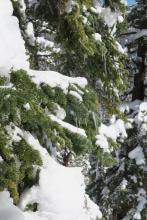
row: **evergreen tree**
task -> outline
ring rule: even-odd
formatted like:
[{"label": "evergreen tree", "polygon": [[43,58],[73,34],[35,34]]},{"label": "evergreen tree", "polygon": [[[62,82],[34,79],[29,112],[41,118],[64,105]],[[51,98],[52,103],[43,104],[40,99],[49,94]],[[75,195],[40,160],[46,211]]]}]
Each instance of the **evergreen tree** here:
[{"label": "evergreen tree", "polygon": [[[116,165],[104,172],[100,168],[96,169],[97,176],[95,173],[92,178],[96,181],[90,184],[91,195],[94,196],[96,201],[100,204],[106,219],[120,220],[121,219],[125,220],[140,219],[145,220],[147,215],[147,179],[146,164],[147,160],[146,141],[146,133],[147,135],[146,122],[147,107],[146,100],[146,82],[147,66],[146,61],[147,57],[146,50],[147,43],[146,39],[146,18],[147,14],[146,9],[147,5],[147,1],[135,1],[137,2],[128,15],[129,27],[128,38],[126,42],[128,47],[129,55],[129,63],[128,67],[129,71],[130,79],[134,78],[134,83],[129,82],[132,86],[125,95],[125,104],[122,103],[121,109],[123,110],[126,116],[127,136],[128,136],[122,144],[120,149],[117,153],[118,158]],[[96,167],[95,163],[93,167]],[[100,187],[96,187],[97,184]]]},{"label": "evergreen tree", "polygon": [[[50,69],[58,71],[64,75],[77,76],[85,76],[91,84],[97,91],[101,103],[112,112],[116,111],[113,105],[119,101],[118,93],[125,88],[127,71],[124,69],[125,55],[121,47],[117,41],[117,35],[116,31],[124,25],[122,23],[124,15],[125,7],[122,1],[114,1],[116,2],[108,1],[102,3],[102,1],[93,1],[89,0],[85,1],[53,1],[47,0],[43,1],[39,0],[38,3],[31,4],[26,0],[26,9],[27,21],[21,21],[24,27],[24,37],[25,37],[30,55],[31,64],[32,68],[38,68],[44,70]],[[27,27],[30,22],[32,23],[34,30],[34,34],[35,38],[32,44],[32,36],[28,36],[27,31]],[[14,5],[16,8],[16,4],[14,0]]]},{"label": "evergreen tree", "polygon": [[[117,40],[117,32],[122,24],[125,7],[122,0],[116,2],[108,1],[104,2],[100,1],[77,1],[73,2],[69,1],[59,1],[55,2],[47,0],[45,1],[38,1],[38,3],[30,3],[30,1],[25,1],[26,5],[26,12],[23,11],[23,19],[19,19],[22,31],[30,57],[30,61],[32,69],[38,69],[45,70],[50,69],[59,71],[65,75],[76,76],[86,76],[91,84],[95,88],[98,95],[98,104],[96,112],[88,113],[96,129],[91,129],[93,125],[87,126],[87,128],[92,136],[93,144],[96,140],[95,136],[97,132],[98,121],[97,117],[98,117],[102,108],[106,110],[107,114],[118,113],[118,110],[116,106],[119,102],[119,93],[125,88],[126,78],[126,71],[124,68],[125,55],[123,50]],[[112,150],[111,154],[105,153],[100,149],[97,152],[99,159],[106,162],[107,164],[111,164],[113,159],[113,151],[116,146],[110,139]],[[72,105],[76,112],[76,118],[71,113],[70,107],[68,107],[69,116],[67,116],[67,120],[79,126],[82,122],[81,118],[81,111],[79,111],[75,105]],[[17,2],[13,1],[15,12],[18,18],[21,17],[22,12],[21,1]],[[93,97],[96,97],[92,91]],[[91,104],[90,108],[94,106]],[[80,109],[84,112],[83,108]],[[90,96],[90,92],[87,96]],[[89,97],[85,97],[86,100]],[[102,159],[106,157],[108,159]],[[92,103],[91,101],[88,105]]]},{"label": "evergreen tree", "polygon": [[[55,150],[57,154],[56,159],[66,167],[69,163],[69,158],[71,154],[77,155],[86,153],[91,154],[96,154],[101,164],[108,166],[113,164],[115,156],[115,150],[120,146],[111,137],[107,136],[106,142],[110,144],[108,151],[100,147],[98,133],[98,128],[100,125],[100,112],[102,108],[109,114],[118,113],[119,94],[124,90],[126,82],[126,71],[124,67],[125,58],[125,54],[122,48],[118,42],[117,36],[123,21],[124,11],[125,7],[122,0],[118,1],[104,1],[106,2],[88,0],[64,1],[40,0],[36,2],[12,0],[14,9],[14,15],[17,16],[21,30],[29,56],[30,65],[34,72],[21,70],[15,71],[11,71],[10,77],[1,77],[0,96],[0,139],[1,141],[0,154],[2,158],[0,162],[1,167],[0,172],[5,174],[0,176],[0,190],[8,189],[16,204],[26,188],[37,184],[40,170],[43,162],[38,151],[32,148],[25,138],[27,133],[31,133],[47,151],[52,155]],[[66,93],[58,84],[51,86],[43,80],[37,84],[35,69],[40,70],[53,70],[61,72],[64,75],[54,72],[52,72],[68,84]],[[74,82],[74,76],[83,76],[87,78],[90,83],[90,86],[81,87],[78,83]],[[116,138],[121,138],[121,131]],[[58,116],[59,110],[63,115]],[[119,119],[116,123],[122,123]]]}]

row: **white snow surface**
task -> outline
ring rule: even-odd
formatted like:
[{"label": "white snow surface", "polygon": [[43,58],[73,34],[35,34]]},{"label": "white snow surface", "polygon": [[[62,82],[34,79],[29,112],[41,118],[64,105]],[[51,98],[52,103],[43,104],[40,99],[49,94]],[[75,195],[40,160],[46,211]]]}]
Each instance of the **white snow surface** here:
[{"label": "white snow surface", "polygon": [[93,36],[96,41],[102,41],[102,36],[98,33],[94,33]]},{"label": "white snow surface", "polygon": [[57,104],[56,105],[55,113],[57,118],[61,120],[64,120],[66,116],[66,112],[62,107]]},{"label": "white snow surface", "polygon": [[37,42],[42,49],[49,47],[47,48],[53,48],[54,46],[54,42],[47,40],[43,37],[37,37]]},{"label": "white snow surface", "polygon": [[136,208],[136,211],[133,217],[134,217],[134,219],[142,220],[141,219],[141,213],[147,203],[147,196],[146,191],[142,188],[141,187],[138,191],[137,197],[139,198],[137,198],[138,204]]},{"label": "white snow surface", "polygon": [[128,36],[128,41],[129,43],[134,41],[142,37],[146,37],[147,35],[147,29],[136,29],[136,33],[134,34],[130,34],[129,38]]},{"label": "white snow surface", "polygon": [[52,119],[51,120],[56,122],[62,126],[63,127],[70,131],[70,132],[75,133],[76,133],[82,136],[87,137],[87,136],[84,129],[76,127],[66,122],[65,122],[58,118],[54,115],[50,115],[48,116]]},{"label": "white snow surface", "polygon": [[10,0],[0,0],[0,28],[1,32],[0,37],[0,75],[7,75],[11,69],[15,69],[16,70],[21,68],[24,69],[28,69],[29,67],[29,63],[28,63],[25,49],[24,42],[21,35],[19,27],[18,19],[16,17],[12,16],[13,10],[12,4]]},{"label": "white snow surface", "polygon": [[75,97],[80,101],[78,102],[82,102],[83,100],[82,96],[77,92],[75,91],[70,90],[69,93],[71,95]]},{"label": "white snow surface", "polygon": [[33,82],[39,85],[42,83],[44,83],[48,85],[53,88],[56,87],[60,87],[63,91],[63,92],[67,94],[70,83],[71,85],[73,84],[77,85],[82,88],[85,88],[87,84],[87,82],[86,78],[82,77],[70,77],[66,76],[54,71],[41,71],[29,70],[28,73],[32,78]]},{"label": "white snow surface", "polygon": [[129,153],[128,155],[130,159],[135,159],[137,165],[140,165],[145,164],[145,159],[143,151],[141,146],[138,146],[130,152]]},{"label": "white snow surface", "polygon": [[28,103],[24,104],[23,106],[27,111],[31,109],[30,104]]},{"label": "white snow surface", "polygon": [[121,45],[120,43],[116,41],[117,48],[120,53],[125,54],[125,50]]},{"label": "white snow surface", "polygon": [[142,122],[147,122],[147,102],[142,102],[139,107],[138,115],[135,117],[135,122],[140,125]]},{"label": "white snow surface", "polygon": [[121,0],[120,2],[125,5],[127,5],[127,0]]},{"label": "white snow surface", "polygon": [[3,220],[25,220],[23,213],[15,206],[13,205],[13,201],[10,197],[9,192],[5,191],[1,192],[0,193],[0,219]]},{"label": "white snow surface", "polygon": [[119,14],[116,12],[112,12],[110,8],[111,7],[106,7],[108,8],[103,8],[102,12],[101,13],[102,16],[105,22],[110,29],[112,27],[117,23]]},{"label": "white snow surface", "polygon": [[120,119],[116,120],[114,120],[116,119],[112,120],[112,124],[108,125],[108,126],[103,124],[103,122],[101,125],[99,129],[99,133],[96,137],[96,145],[103,149],[104,152],[110,153],[111,151],[110,146],[109,148],[109,143],[107,139],[107,138],[111,138],[112,140],[116,142],[117,140],[117,138],[123,139],[127,137],[126,128],[125,130],[125,125],[124,121]]},{"label": "white snow surface", "polygon": [[[102,7],[99,1],[95,0],[93,0],[93,7],[91,7],[91,11],[96,14],[98,14],[104,19],[105,23],[110,29],[112,34],[115,33],[116,29],[116,24],[118,23],[122,23],[124,19],[120,12],[119,11],[113,12],[110,7]],[[122,2],[125,3],[125,1]]]},{"label": "white snow surface", "polygon": [[33,23],[32,22],[28,22],[25,32],[28,38],[30,45],[33,46],[35,45],[35,39],[34,32]]},{"label": "white snow surface", "polygon": [[121,190],[125,190],[128,184],[128,181],[124,178],[121,183]]},{"label": "white snow surface", "polygon": [[[7,131],[13,141],[20,141],[20,138],[22,138],[34,149],[39,151],[41,157],[44,165],[40,167],[39,184],[32,187],[24,192],[21,197],[19,205],[20,209],[22,210],[26,220],[87,220],[96,220],[96,218],[101,218],[102,216],[98,206],[89,199],[88,195],[85,194],[85,189],[84,178],[81,172],[81,168],[75,167],[65,167],[59,164],[51,158],[46,149],[41,146],[39,142],[30,132],[24,131],[12,124],[8,127],[7,125]],[[24,211],[27,205],[34,203],[38,203],[38,211],[34,213]]]},{"label": "white snow surface", "polygon": [[4,161],[3,160],[3,159],[0,155],[0,162]]}]

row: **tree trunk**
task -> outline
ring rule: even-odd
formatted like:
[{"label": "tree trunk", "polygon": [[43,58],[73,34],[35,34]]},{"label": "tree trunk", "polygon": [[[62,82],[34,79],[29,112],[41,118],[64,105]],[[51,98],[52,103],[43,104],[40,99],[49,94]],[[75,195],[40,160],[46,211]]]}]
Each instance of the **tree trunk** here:
[{"label": "tree trunk", "polygon": [[135,73],[134,80],[134,86],[133,90],[132,101],[136,100],[136,99],[140,100],[144,100],[145,92],[145,90],[144,81],[147,74],[146,58],[147,54],[147,47],[146,45],[142,45],[138,47],[138,51],[137,56],[142,59],[141,60],[138,65],[138,69],[139,71],[136,75]]}]

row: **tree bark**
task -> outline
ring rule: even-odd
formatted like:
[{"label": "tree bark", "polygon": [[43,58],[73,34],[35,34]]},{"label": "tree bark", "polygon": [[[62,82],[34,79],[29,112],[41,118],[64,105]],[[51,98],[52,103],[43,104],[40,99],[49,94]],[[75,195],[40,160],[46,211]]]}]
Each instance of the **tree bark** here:
[{"label": "tree bark", "polygon": [[135,99],[142,100],[143,102],[145,94],[145,90],[144,81],[147,75],[147,68],[146,64],[147,54],[147,45],[142,45],[138,47],[138,49],[137,56],[142,59],[141,60],[138,65],[138,69],[139,71],[136,75],[135,73],[134,80],[134,86],[133,90],[132,101],[137,100]]}]

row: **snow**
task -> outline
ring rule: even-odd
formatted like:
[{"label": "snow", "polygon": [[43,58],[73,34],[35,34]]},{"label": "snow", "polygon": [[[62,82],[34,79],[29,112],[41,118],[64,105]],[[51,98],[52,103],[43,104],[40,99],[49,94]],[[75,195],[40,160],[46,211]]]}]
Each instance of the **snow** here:
[{"label": "snow", "polygon": [[119,139],[121,140],[127,137],[126,128],[125,130],[125,125],[124,121],[120,120],[122,119],[115,120],[115,118],[114,117],[112,121],[111,119],[111,123],[113,124],[107,125],[109,126],[103,124],[103,122],[99,128],[99,133],[96,137],[96,145],[103,149],[104,152],[106,152],[110,153],[112,149],[110,149],[108,140],[106,139],[108,138],[112,139],[115,143],[117,140],[117,138],[121,138]]},{"label": "snow", "polygon": [[98,208],[89,198],[85,193],[85,189],[84,178],[81,172],[81,168],[68,168],[63,166],[59,164],[50,157],[46,149],[39,144],[38,140],[33,137],[29,132],[25,132],[23,137],[27,142],[27,143],[40,152],[41,157],[43,161],[43,165],[40,172],[39,179],[39,186],[34,186],[26,191],[21,197],[19,206],[23,211],[27,204],[31,204],[37,201],[38,205],[38,211],[36,214],[43,217],[46,217],[46,219],[55,220],[95,220],[97,216],[100,218],[102,217],[101,213]]},{"label": "snow", "polygon": [[121,137],[126,138],[127,136],[125,128],[124,120],[123,122],[121,119],[117,119],[115,123],[110,125],[111,126],[107,126],[103,124],[102,124],[99,130],[99,133],[105,135],[105,136],[110,138],[114,140],[115,142],[116,140],[119,136],[123,136]]},{"label": "snow", "polygon": [[102,9],[101,5],[100,4],[97,0],[93,0],[93,7],[91,7],[92,11],[98,13],[98,14],[101,13]]},{"label": "snow", "polygon": [[43,37],[37,37],[37,42],[42,49],[49,47],[49,48],[53,48],[54,44],[54,42],[47,40]]},{"label": "snow", "polygon": [[96,139],[96,144],[98,147],[99,145],[101,149],[102,148],[104,152],[110,153],[109,144],[106,137],[103,135],[97,135],[96,137],[97,141]]},{"label": "snow", "polygon": [[141,103],[139,108],[141,112],[146,112],[147,114],[147,102],[142,102],[144,103]]},{"label": "snow", "polygon": [[70,13],[72,10],[73,4],[73,0],[68,0],[66,4],[66,7],[65,11],[66,13]]},{"label": "snow", "polygon": [[137,197],[139,198],[137,198],[138,204],[136,208],[137,209],[133,217],[134,217],[134,219],[142,220],[141,219],[141,212],[144,208],[147,203],[147,196],[145,190],[142,188],[141,187],[138,191]]},{"label": "snow", "polygon": [[145,36],[146,38],[147,34],[147,29],[136,29],[136,33],[134,34],[135,33],[131,34],[130,35],[129,37],[128,35],[128,39],[127,37],[129,43],[138,39]]},{"label": "snow", "polygon": [[18,142],[22,139],[23,133],[23,131],[14,124],[12,122],[4,128],[6,129],[6,130],[12,141],[17,142]]},{"label": "snow", "polygon": [[0,155],[0,163],[3,162],[3,159]]},{"label": "snow", "polygon": [[93,7],[91,7],[91,11],[96,14],[98,14],[103,18],[105,23],[109,28],[110,29],[112,34],[115,33],[116,29],[116,26],[117,22],[120,23],[122,23],[124,19],[120,12],[113,12],[110,7],[102,7],[98,1],[97,0],[93,0]]},{"label": "snow", "polygon": [[88,20],[86,16],[81,16],[83,24],[87,24]]},{"label": "snow", "polygon": [[126,6],[127,6],[127,0],[121,0],[120,2]]},{"label": "snow", "polygon": [[21,35],[18,21],[16,17],[12,16],[13,12],[13,9],[12,4],[10,0],[0,0],[0,30],[2,30],[0,36],[0,74],[3,75],[7,75],[13,67],[14,70],[22,68],[23,69],[28,69],[29,67],[29,63],[28,63],[25,49],[24,42]]},{"label": "snow", "polygon": [[98,33],[94,33],[93,36],[96,41],[102,41],[101,35]]},{"label": "snow", "polygon": [[[22,138],[34,149],[39,151],[41,157],[44,165],[40,169],[39,180],[39,184],[32,187],[24,192],[21,196],[19,206],[23,212],[24,216],[26,217],[25,220],[86,220],[96,220],[97,216],[99,218],[103,217],[97,205],[93,203],[85,193],[85,188],[84,177],[81,172],[81,168],[75,167],[65,167],[59,164],[51,158],[46,149],[41,146],[39,142],[30,132],[22,130],[13,124],[8,127],[7,125],[7,131],[13,141],[18,141]],[[29,212],[24,211],[27,205],[35,203],[38,203],[38,209],[35,213]]]},{"label": "snow", "polygon": [[49,115],[49,116],[51,119],[52,120],[56,122],[62,126],[62,127],[67,129],[68,130],[73,133],[76,133],[82,136],[87,137],[87,136],[84,129],[79,128],[72,125],[66,122],[65,122],[53,115]]},{"label": "snow", "polygon": [[74,84],[71,86],[74,87],[79,94],[82,95],[85,93]]},{"label": "snow", "polygon": [[125,190],[128,184],[128,181],[124,178],[121,183],[121,190]]},{"label": "snow", "polygon": [[141,136],[146,135],[147,131],[147,102],[142,102],[138,108],[138,114],[136,115],[134,120],[135,122],[138,126],[139,131]]},{"label": "snow", "polygon": [[145,164],[145,160],[143,151],[141,147],[142,146],[138,146],[130,152],[129,153],[128,155],[130,159],[135,159],[136,160],[136,164],[139,165]]},{"label": "snow", "polygon": [[32,22],[28,22],[25,32],[29,40],[30,45],[33,46],[35,45],[35,39],[34,32],[33,23]]},{"label": "snow", "polygon": [[4,89],[15,88],[12,86],[15,86],[11,83],[8,83],[10,84],[4,86],[0,86],[0,89]]},{"label": "snow", "polygon": [[133,175],[133,176],[130,177],[131,180],[135,183],[137,183],[137,177]]},{"label": "snow", "polygon": [[23,214],[17,207],[13,205],[13,201],[10,197],[9,192],[5,191],[1,192],[0,193],[0,219],[3,220],[25,220]]},{"label": "snow", "polygon": [[31,104],[27,103],[24,105],[23,106],[27,111],[31,109],[30,105]]},{"label": "snow", "polygon": [[3,192],[0,192],[0,219],[3,220],[48,220],[48,219],[37,216],[35,213],[23,212],[17,207],[14,205],[13,204],[13,199],[10,198],[10,196],[9,192],[5,191],[1,191]]},{"label": "snow", "polygon": [[66,113],[64,109],[62,108],[57,104],[56,105],[55,113],[57,118],[61,120],[64,120],[66,116]]},{"label": "snow", "polygon": [[117,48],[120,53],[125,54],[125,49],[123,49],[121,45],[117,42],[116,41]]},{"label": "snow", "polygon": [[[119,20],[120,22],[119,18],[120,14],[117,12],[112,12],[110,8],[111,7],[106,7],[108,8],[103,8],[102,13],[101,11],[101,15],[103,18],[108,27],[111,28],[115,25],[116,25]],[[122,20],[121,21],[122,23]]]},{"label": "snow", "polygon": [[70,90],[72,91],[69,91],[69,94],[75,97],[80,101],[78,102],[82,102],[83,100],[82,96],[77,92],[75,91]]},{"label": "snow", "polygon": [[124,111],[127,110],[129,112],[130,109],[134,111],[138,110],[140,106],[141,102],[140,100],[135,100],[135,101],[128,103],[123,104],[122,107],[123,109],[124,107]]},{"label": "snow", "polygon": [[[44,213],[47,218],[51,220],[61,220],[59,219],[68,220],[85,220],[91,218],[87,218],[88,213],[84,213],[84,200],[86,200],[85,196],[84,185],[84,180],[81,174],[81,170],[78,168],[66,168],[56,163],[53,159],[48,156],[47,157],[44,164],[45,168],[41,170],[40,175],[39,186],[34,186],[27,192],[23,195],[20,204],[20,208],[24,209],[26,204],[36,202],[39,204],[38,207],[39,212]],[[95,219],[98,213],[100,215],[98,208],[96,213],[92,212],[95,216],[90,219]],[[88,204],[90,202],[87,200]],[[89,209],[92,206],[90,205]]]},{"label": "snow", "polygon": [[56,87],[60,87],[63,91],[63,92],[67,94],[70,83],[71,85],[73,84],[77,85],[82,88],[85,88],[87,84],[87,82],[86,78],[82,77],[70,77],[66,76],[54,71],[41,71],[29,70],[28,73],[31,77],[34,83],[38,84],[36,85],[41,85],[39,84],[44,83],[48,85],[53,88]]}]

